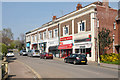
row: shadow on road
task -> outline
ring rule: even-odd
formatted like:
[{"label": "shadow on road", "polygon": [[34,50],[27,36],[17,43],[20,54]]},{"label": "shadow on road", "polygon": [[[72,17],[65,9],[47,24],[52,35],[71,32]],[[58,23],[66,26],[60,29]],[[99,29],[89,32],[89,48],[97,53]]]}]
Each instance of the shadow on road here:
[{"label": "shadow on road", "polygon": [[18,59],[14,57],[7,57],[7,62],[9,63],[14,62],[14,60]]}]

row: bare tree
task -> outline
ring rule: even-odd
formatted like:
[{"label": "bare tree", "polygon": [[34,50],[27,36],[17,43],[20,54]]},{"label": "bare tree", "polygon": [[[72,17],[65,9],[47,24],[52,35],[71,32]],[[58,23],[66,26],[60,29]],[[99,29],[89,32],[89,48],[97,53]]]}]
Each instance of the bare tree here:
[{"label": "bare tree", "polygon": [[13,39],[13,34],[10,28],[3,28],[2,32],[1,30],[0,32],[2,36],[1,35],[2,39],[2,43],[7,44],[5,45],[9,45]]}]

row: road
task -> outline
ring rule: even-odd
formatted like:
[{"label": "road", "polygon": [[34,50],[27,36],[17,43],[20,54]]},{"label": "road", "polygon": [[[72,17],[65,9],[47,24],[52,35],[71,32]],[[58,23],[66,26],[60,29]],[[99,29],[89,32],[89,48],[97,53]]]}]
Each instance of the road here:
[{"label": "road", "polygon": [[65,63],[62,61],[56,60],[52,59],[54,60],[50,60],[46,59],[48,60],[37,58],[39,57],[34,57],[20,56],[17,54],[15,54],[16,60],[17,60],[24,63],[25,64],[31,67],[35,71],[43,78],[118,78],[118,70],[114,69],[106,68],[93,65],[74,65],[69,63]]}]

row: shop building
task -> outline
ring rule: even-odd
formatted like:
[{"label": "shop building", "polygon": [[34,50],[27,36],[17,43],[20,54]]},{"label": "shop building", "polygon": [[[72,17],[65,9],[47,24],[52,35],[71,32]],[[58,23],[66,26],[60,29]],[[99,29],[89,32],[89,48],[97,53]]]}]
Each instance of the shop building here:
[{"label": "shop building", "polygon": [[[49,22],[36,29],[31,31],[30,33],[26,34],[26,37],[30,35],[31,38],[30,43],[30,49],[39,49],[41,53],[42,52],[52,52],[54,55],[55,56],[63,58],[70,55],[71,54],[77,53],[84,54],[87,56],[88,60],[95,61],[97,61],[97,55],[98,51],[97,43],[95,39],[96,37],[97,39],[98,29],[101,30],[102,28],[103,27],[111,30],[114,33],[111,33],[112,36],[116,36],[114,38],[113,47],[112,49],[108,49],[107,52],[110,53],[115,52],[113,53],[118,53],[117,49],[115,47],[119,40],[117,37],[119,35],[118,33],[119,27],[113,24],[116,23],[115,17],[117,16],[117,10],[110,8],[107,2],[102,2],[98,1],[93,3],[92,3],[84,7],[83,8],[81,4],[77,4],[76,10],[59,18],[57,18],[54,15],[52,21]],[[113,28],[116,27],[116,29]],[[26,42],[28,42],[27,40]]]}]

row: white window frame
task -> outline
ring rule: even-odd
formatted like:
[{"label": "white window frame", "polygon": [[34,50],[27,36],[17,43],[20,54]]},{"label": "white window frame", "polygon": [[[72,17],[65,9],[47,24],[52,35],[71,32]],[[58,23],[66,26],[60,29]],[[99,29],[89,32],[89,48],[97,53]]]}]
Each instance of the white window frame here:
[{"label": "white window frame", "polygon": [[35,41],[37,41],[37,34],[35,34]]},{"label": "white window frame", "polygon": [[99,29],[99,20],[97,20],[97,26]]},{"label": "white window frame", "polygon": [[78,33],[81,32],[85,32],[86,30],[86,20],[84,20],[81,22],[84,22],[85,28],[84,26],[84,31],[82,31],[82,27],[81,26],[81,30],[80,32],[80,28],[81,20],[80,22],[76,23],[78,24]]},{"label": "white window frame", "polygon": [[34,35],[32,35],[32,41],[34,41]]},{"label": "white window frame", "polygon": [[[58,28],[54,29],[54,38],[57,37],[58,37]],[[55,30],[57,30],[57,35],[56,37]]]},{"label": "white window frame", "polygon": [[39,33],[39,38],[41,41],[42,37],[42,33]]},{"label": "white window frame", "polygon": [[46,33],[46,31],[44,32],[43,33],[43,39],[46,39],[46,35],[45,37],[44,33]]},{"label": "white window frame", "polygon": [[[49,33],[49,38],[52,38],[52,30],[50,30]],[[50,34],[50,32],[51,32],[51,33]]]},{"label": "white window frame", "polygon": [[68,26],[68,33],[66,35],[65,33],[65,29],[64,31],[65,27],[64,25],[63,29],[63,36],[69,35],[69,29],[69,25],[66,25],[67,28]]},{"label": "white window frame", "polygon": [[116,23],[114,21],[113,26],[113,28],[116,29]]}]

